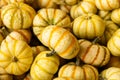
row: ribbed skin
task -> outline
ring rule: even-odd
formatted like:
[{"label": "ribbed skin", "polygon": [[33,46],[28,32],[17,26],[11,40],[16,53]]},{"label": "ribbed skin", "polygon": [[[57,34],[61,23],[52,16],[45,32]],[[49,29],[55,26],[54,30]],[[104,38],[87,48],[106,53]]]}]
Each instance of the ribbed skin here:
[{"label": "ribbed skin", "polygon": [[95,3],[98,9],[103,10],[112,10],[120,7],[120,3],[119,0],[95,0]]},{"label": "ribbed skin", "polygon": [[81,1],[80,3],[72,6],[70,12],[71,17],[74,19],[81,15],[89,13],[96,13],[97,12],[97,8],[96,8],[95,4],[91,3],[93,2],[87,1]]},{"label": "ribbed skin", "polygon": [[40,36],[38,36],[38,37],[42,43],[43,44],[53,50],[61,57],[67,59],[71,59],[75,57],[78,53],[80,48],[79,49],[79,45],[78,41],[74,35],[67,30],[61,27],[55,26],[49,26],[45,28],[42,32]]},{"label": "ribbed skin", "polygon": [[4,68],[5,68],[6,72],[10,74],[19,75],[21,75],[29,70],[30,67],[33,60],[33,53],[31,47],[25,42],[20,40],[16,40],[9,42],[9,43],[4,40],[1,44],[0,57],[0,66]]},{"label": "ribbed skin", "polygon": [[36,13],[34,9],[28,5],[24,3],[20,2],[22,3],[15,2],[17,3],[13,3],[9,4],[8,5],[3,7],[1,11],[1,17],[4,24],[7,28],[12,29],[26,29],[31,27],[32,25],[33,19]]},{"label": "ribbed skin", "polygon": [[30,74],[33,80],[52,80],[53,76],[57,71],[60,63],[59,61],[59,57],[55,55],[47,57],[46,54],[51,53],[51,51],[44,51],[39,54],[38,55],[35,59],[32,65],[30,70]]},{"label": "ribbed skin", "polygon": [[112,12],[108,11],[99,10],[98,14],[101,18],[102,16],[102,19],[106,20],[110,20],[111,18],[111,13]]},{"label": "ribbed skin", "polygon": [[68,77],[58,77],[56,78],[52,79],[54,80],[76,80],[74,78]]},{"label": "ribbed skin", "polygon": [[119,16],[120,12],[120,8],[116,9],[114,9],[111,14],[111,20],[115,23],[119,25],[120,25],[120,14]]},{"label": "ribbed skin", "polygon": [[110,59],[110,52],[107,48],[107,47],[96,44],[92,44],[92,42],[82,39],[80,41],[79,39],[79,44],[81,49],[78,55],[79,55],[80,59],[84,62],[88,64],[94,65],[95,66],[99,66],[100,67],[106,65]]},{"label": "ribbed skin", "polygon": [[95,37],[102,36],[105,30],[105,23],[102,18],[97,15],[89,13],[90,14],[86,14],[78,17],[74,20],[73,25],[73,33],[79,38],[90,39],[94,39]]},{"label": "ribbed skin", "polygon": [[13,31],[9,34],[7,35],[5,39],[6,39],[6,41],[10,42],[12,40],[22,40],[28,43],[29,43],[31,39],[31,35],[32,36],[30,31],[28,30],[16,30],[14,31]]},{"label": "ribbed skin", "polygon": [[56,25],[62,27],[68,27],[66,26],[70,25],[71,21],[70,22],[70,17],[63,11],[59,9],[54,9],[50,8],[48,9],[40,9],[35,17],[33,21],[33,31],[35,35],[40,35],[41,31],[47,26],[52,25]]},{"label": "ribbed skin", "polygon": [[71,6],[67,5],[60,5],[60,9],[64,11],[69,14],[70,12]]},{"label": "ribbed skin", "polygon": [[104,79],[107,80],[120,80],[120,68],[114,67],[110,67],[106,69],[101,72],[101,74],[100,74],[103,79],[104,80]]},{"label": "ribbed skin", "polygon": [[40,8],[56,8],[57,6],[54,2],[53,0],[36,0],[39,7]]},{"label": "ribbed skin", "polygon": [[115,32],[108,42],[107,45],[107,46],[110,51],[112,55],[116,56],[120,56],[120,42],[119,44],[120,38],[120,29],[119,29],[116,31]]},{"label": "ribbed skin", "polygon": [[63,65],[60,69],[58,73],[58,77],[70,77],[74,79],[75,80],[98,80],[98,72],[96,68],[90,65],[84,65],[81,67],[76,65],[72,63],[68,63],[68,64]]},{"label": "ribbed skin", "polygon": [[105,32],[104,30],[104,35],[102,36],[100,41],[101,43],[106,45],[108,41],[112,36],[114,33],[114,32],[120,27],[113,22],[114,21],[108,20],[104,22],[106,23],[106,25]]}]

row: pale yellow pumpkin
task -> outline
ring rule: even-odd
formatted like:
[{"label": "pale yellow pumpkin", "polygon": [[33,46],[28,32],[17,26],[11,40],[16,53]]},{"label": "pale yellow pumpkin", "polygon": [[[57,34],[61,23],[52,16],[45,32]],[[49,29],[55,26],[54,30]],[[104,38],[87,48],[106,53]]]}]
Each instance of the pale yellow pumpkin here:
[{"label": "pale yellow pumpkin", "polygon": [[31,27],[32,25],[33,19],[36,13],[34,9],[30,6],[24,3],[20,2],[21,3],[17,2],[16,3],[12,3],[7,5],[7,6],[2,7],[1,14],[1,18],[3,22],[3,23],[7,28],[12,29],[26,29]]},{"label": "pale yellow pumpkin", "polygon": [[79,16],[84,15],[82,14],[94,13],[94,15],[97,11],[97,10],[96,6],[92,3],[88,1],[81,1],[81,2],[77,4],[72,6],[70,12],[71,17],[74,19],[78,17]]},{"label": "pale yellow pumpkin", "polygon": [[6,41],[10,42],[12,40],[22,40],[28,43],[30,43],[31,38],[32,34],[31,34],[30,30],[26,30],[23,29],[19,30],[15,30],[8,34],[5,39],[6,39]]},{"label": "pale yellow pumpkin", "polygon": [[81,50],[80,50],[78,55],[81,60],[85,63],[96,66],[101,67],[105,65],[109,62],[110,58],[110,52],[107,47],[97,44],[96,44],[84,39],[80,39],[79,42],[79,43]]},{"label": "pale yellow pumpkin", "polygon": [[81,66],[74,64],[76,63],[71,62],[67,64],[66,64],[61,67],[60,68],[58,72],[58,77],[70,77],[74,79],[75,80],[98,80],[98,70],[94,67],[90,65],[84,64],[86,65]]},{"label": "pale yellow pumpkin", "polygon": [[42,44],[48,47],[52,50],[53,50],[54,53],[59,55],[61,57],[65,59],[71,59],[75,57],[78,53],[80,48],[79,49],[79,44],[77,39],[72,33],[65,29],[61,27],[55,26],[47,26],[42,32],[40,36],[38,36],[38,37]]},{"label": "pale yellow pumpkin", "polygon": [[114,9],[111,13],[111,20],[115,23],[119,25],[120,25],[120,17],[119,19],[120,15],[119,16],[120,12],[120,8],[116,9]]},{"label": "pale yellow pumpkin", "polygon": [[76,18],[75,20],[74,18],[73,27],[73,33],[79,38],[90,39],[94,39],[95,37],[102,36],[105,30],[105,23],[102,18],[97,15],[89,13],[90,14],[85,14]]},{"label": "pale yellow pumpkin", "polygon": [[59,61],[59,57],[56,55],[51,56],[47,57],[46,55],[49,53],[51,53],[51,51],[43,51],[41,52],[39,53],[41,54],[38,54],[33,63],[30,70],[30,75],[33,80],[52,80],[53,76],[57,71],[60,63]]},{"label": "pale yellow pumpkin", "polygon": [[98,9],[101,10],[112,10],[120,7],[120,3],[119,0],[95,0],[95,3]]},{"label": "pale yellow pumpkin", "polygon": [[28,71],[32,63],[33,59],[33,53],[31,47],[25,42],[21,40],[14,40],[8,43],[8,42],[4,40],[4,42],[3,40],[1,44],[0,55],[0,66],[4,68],[5,69],[7,73],[15,75],[19,75],[23,74]]},{"label": "pale yellow pumpkin", "polygon": [[111,13],[112,12],[108,11],[99,10],[98,14],[102,19],[107,20],[111,20]]},{"label": "pale yellow pumpkin", "polygon": [[62,27],[68,27],[71,23],[70,17],[63,11],[59,9],[55,9],[51,8],[47,9],[43,8],[45,9],[40,9],[35,17],[33,21],[33,31],[35,35],[39,36],[42,30],[47,26],[52,25],[56,25]]},{"label": "pale yellow pumpkin", "polygon": [[105,30],[103,36],[102,36],[100,41],[98,41],[102,44],[106,45],[108,41],[112,36],[117,29],[119,29],[119,26],[114,23],[114,22],[110,20],[106,20],[108,21],[105,21],[106,25]]},{"label": "pale yellow pumpkin", "polygon": [[76,80],[70,77],[57,77],[52,80]]},{"label": "pale yellow pumpkin", "polygon": [[116,56],[120,56],[120,41],[119,43],[120,39],[120,36],[119,38],[120,34],[120,29],[119,29],[116,31],[115,32],[109,40],[107,44],[107,46],[110,51],[112,55]]},{"label": "pale yellow pumpkin", "polygon": [[104,80],[120,80],[120,68],[114,67],[110,67],[102,71],[100,75],[101,75],[101,79]]}]

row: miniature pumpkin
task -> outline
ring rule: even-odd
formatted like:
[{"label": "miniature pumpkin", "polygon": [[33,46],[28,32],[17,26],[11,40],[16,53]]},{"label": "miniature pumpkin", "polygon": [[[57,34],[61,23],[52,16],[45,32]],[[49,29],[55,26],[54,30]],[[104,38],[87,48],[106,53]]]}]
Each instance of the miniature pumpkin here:
[{"label": "miniature pumpkin", "polygon": [[43,51],[39,53],[35,59],[31,67],[30,71],[30,75],[33,80],[52,80],[53,76],[57,71],[60,63],[59,62],[59,57],[56,55],[50,56],[48,57],[46,56],[48,52],[49,53],[52,51]]},{"label": "miniature pumpkin", "polygon": [[76,80],[70,77],[57,77],[52,80]]},{"label": "miniature pumpkin", "polygon": [[13,80],[13,76],[12,75],[7,73],[4,68],[0,67],[0,80]]},{"label": "miniature pumpkin", "polygon": [[30,43],[31,37],[32,35],[30,31],[28,30],[15,30],[11,32],[11,33],[7,35],[5,39],[6,39],[6,41],[10,42],[12,40],[22,40],[28,43]]},{"label": "miniature pumpkin", "polygon": [[108,20],[104,22],[106,23],[106,25],[104,33],[102,37],[101,38],[100,43],[106,45],[108,41],[112,36],[117,29],[119,29],[119,26],[114,23],[113,21]]},{"label": "miniature pumpkin", "polygon": [[84,64],[86,65],[81,66],[74,64],[76,63],[71,62],[67,64],[66,64],[61,67],[60,68],[58,72],[58,77],[70,77],[74,79],[75,80],[98,80],[98,70],[94,67],[90,65]]},{"label": "miniature pumpkin", "polygon": [[107,20],[111,20],[111,12],[110,11],[106,11],[100,10],[98,13],[98,14],[102,19]]},{"label": "miniature pumpkin", "polygon": [[92,3],[88,1],[82,1],[78,3],[79,4],[74,5],[71,7],[70,14],[73,19],[77,18],[77,17],[82,15],[85,14],[92,13],[96,13],[97,11],[97,10],[96,6]]},{"label": "miniature pumpkin", "polygon": [[2,7],[1,14],[1,18],[3,22],[3,23],[7,28],[12,29],[26,29],[31,27],[32,25],[33,19],[36,13],[34,9],[28,5],[24,3],[20,2],[21,3],[17,2],[16,3],[12,3],[7,5],[7,6]]},{"label": "miniature pumpkin", "polygon": [[120,17],[119,19],[120,15],[119,17],[120,12],[120,8],[116,9],[111,12],[111,20],[115,23],[119,25],[120,25]]},{"label": "miniature pumpkin", "polygon": [[89,13],[90,14],[85,14],[76,18],[75,20],[74,18],[73,27],[73,33],[79,38],[90,39],[94,39],[96,37],[102,36],[105,30],[105,23],[102,18],[97,15]]},{"label": "miniature pumpkin", "polygon": [[120,68],[114,67],[110,67],[102,71],[100,75],[102,80],[120,80]]},{"label": "miniature pumpkin", "polygon": [[28,71],[32,63],[33,59],[33,53],[31,47],[25,42],[21,40],[14,40],[10,42],[8,42],[4,40],[4,42],[3,40],[1,44],[0,57],[0,66],[4,68],[5,69],[7,73],[15,75],[21,75]]},{"label": "miniature pumpkin", "polygon": [[101,10],[112,10],[120,7],[120,3],[119,0],[95,0],[95,3],[98,9]]},{"label": "miniature pumpkin", "polygon": [[85,63],[100,67],[105,65],[109,62],[110,58],[110,52],[107,47],[97,44],[96,44],[84,39],[80,39],[79,42],[79,43],[81,50],[80,50],[78,55],[81,60]]},{"label": "miniature pumpkin", "polygon": [[50,54],[54,54],[56,53],[61,57],[65,59],[71,59],[75,57],[78,53],[80,48],[79,49],[79,44],[77,39],[76,38],[72,33],[65,29],[61,27],[55,26],[47,26],[42,32],[40,36],[38,36],[38,37],[42,44],[48,47],[52,50],[53,50],[53,53]]},{"label": "miniature pumpkin", "polygon": [[69,27],[67,26],[71,24],[70,17],[63,11],[59,9],[55,9],[51,8],[47,9],[43,8],[45,9],[40,9],[35,17],[33,21],[33,31],[35,35],[39,36],[42,30],[47,26],[52,25],[56,25],[62,27]]},{"label": "miniature pumpkin", "polygon": [[120,41],[119,43],[120,39],[120,36],[119,38],[120,34],[120,29],[119,29],[116,31],[115,32],[109,40],[107,44],[107,46],[113,56],[120,56]]}]

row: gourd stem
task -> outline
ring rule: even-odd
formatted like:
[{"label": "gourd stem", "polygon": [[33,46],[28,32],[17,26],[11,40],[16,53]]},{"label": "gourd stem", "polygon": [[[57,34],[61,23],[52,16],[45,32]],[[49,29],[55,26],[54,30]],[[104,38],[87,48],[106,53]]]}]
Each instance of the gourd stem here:
[{"label": "gourd stem", "polygon": [[51,53],[47,53],[46,56],[48,57],[53,55],[57,53],[56,52],[55,50],[52,50]]},{"label": "gourd stem", "polygon": [[80,58],[78,57],[76,57],[76,65],[79,66],[80,64]]},{"label": "gourd stem", "polygon": [[18,61],[17,57],[14,56],[12,60],[13,62],[17,62]]},{"label": "gourd stem", "polygon": [[100,37],[95,38],[92,42],[93,44],[97,43],[100,39]]}]

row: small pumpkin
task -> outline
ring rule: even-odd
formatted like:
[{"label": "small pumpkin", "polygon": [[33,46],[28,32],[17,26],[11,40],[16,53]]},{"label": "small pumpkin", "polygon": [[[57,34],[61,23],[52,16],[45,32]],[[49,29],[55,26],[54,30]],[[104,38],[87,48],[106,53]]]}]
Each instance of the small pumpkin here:
[{"label": "small pumpkin", "polygon": [[33,31],[35,35],[39,36],[42,30],[47,26],[52,25],[56,25],[62,27],[68,27],[71,23],[70,17],[63,11],[59,9],[48,8],[50,9],[42,8],[44,9],[40,9],[35,17],[33,21]]},{"label": "small pumpkin", "polygon": [[49,47],[49,50],[50,48],[53,52],[47,55],[55,54],[55,53],[59,55],[61,57],[65,59],[71,59],[75,57],[78,53],[80,48],[79,49],[79,44],[77,39],[72,33],[65,29],[61,27],[57,26],[47,26],[42,32],[40,36],[38,36],[38,37],[42,44],[48,47]]},{"label": "small pumpkin", "polygon": [[5,39],[6,39],[6,41],[10,42],[12,40],[22,40],[28,43],[30,43],[31,38],[32,34],[31,34],[30,30],[26,30],[22,29],[24,30],[20,29],[22,30],[15,30],[8,34]]},{"label": "small pumpkin", "polygon": [[97,15],[89,13],[90,14],[85,14],[80,16],[75,19],[74,18],[73,27],[73,33],[79,38],[90,39],[94,39],[96,37],[102,36],[105,30],[105,23],[102,18]]},{"label": "small pumpkin", "polygon": [[113,56],[120,56],[120,45],[119,40],[120,42],[120,36],[119,38],[120,34],[120,29],[118,29],[118,31],[117,29],[109,40],[107,44],[107,46]]},{"label": "small pumpkin", "polygon": [[16,30],[17,29],[26,29],[31,27],[32,25],[33,19],[36,14],[35,10],[30,6],[24,3],[20,2],[17,2],[9,4],[6,6],[2,7],[1,14],[1,18],[3,22],[3,23],[7,28]]},{"label": "small pumpkin", "polygon": [[70,77],[57,77],[52,80],[76,80]]},{"label": "small pumpkin", "polygon": [[14,40],[10,42],[7,42],[5,39],[4,42],[3,40],[1,44],[0,55],[0,66],[4,68],[5,69],[7,73],[15,75],[21,75],[28,71],[29,70],[33,60],[33,53],[31,47],[25,42],[21,40]]},{"label": "small pumpkin", "polygon": [[102,80],[120,80],[120,68],[114,67],[110,67],[104,70],[100,73],[101,79]]},{"label": "small pumpkin", "polygon": [[84,15],[82,14],[94,13],[94,15],[97,11],[97,10],[96,6],[92,3],[88,1],[82,1],[77,4],[72,6],[70,12],[71,17],[74,19],[78,17],[79,16]]},{"label": "small pumpkin", "polygon": [[98,14],[102,19],[107,20],[111,20],[111,11],[109,11],[99,10]]},{"label": "small pumpkin", "polygon": [[74,79],[75,80],[98,80],[98,70],[94,67],[90,65],[85,64],[82,66],[77,65],[73,62],[69,62],[69,63],[64,65],[61,67],[60,68],[58,72],[58,77],[70,77]]},{"label": "small pumpkin", "polygon": [[50,56],[48,57],[46,56],[48,52],[49,53],[52,51],[43,51],[39,53],[35,59],[31,67],[30,71],[30,75],[33,80],[52,80],[53,76],[57,71],[60,63],[59,62],[59,57],[56,55]]},{"label": "small pumpkin", "polygon": [[0,80],[13,80],[13,76],[12,75],[7,73],[4,68],[0,67]]},{"label": "small pumpkin", "polygon": [[111,20],[115,23],[119,25],[120,25],[120,17],[119,19],[120,15],[119,17],[120,12],[120,8],[116,9],[114,9],[111,13]]},{"label": "small pumpkin", "polygon": [[101,10],[112,10],[120,7],[120,3],[119,0],[95,0],[95,3],[98,9]]},{"label": "small pumpkin", "polygon": [[107,45],[108,40],[109,40],[117,29],[119,29],[119,26],[114,23],[114,22],[110,20],[106,20],[108,21],[105,21],[106,25],[105,30],[103,36],[102,36],[100,41],[99,42],[104,45]]},{"label": "small pumpkin", "polygon": [[96,66],[101,67],[105,65],[109,62],[110,58],[110,52],[107,47],[100,45],[96,43],[96,45],[93,41],[93,43],[89,41],[84,39],[80,39],[79,42],[80,47],[81,49],[78,54],[79,57],[84,63]]}]

